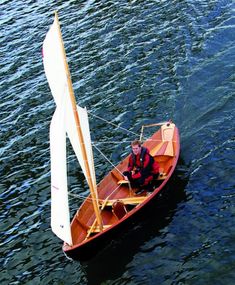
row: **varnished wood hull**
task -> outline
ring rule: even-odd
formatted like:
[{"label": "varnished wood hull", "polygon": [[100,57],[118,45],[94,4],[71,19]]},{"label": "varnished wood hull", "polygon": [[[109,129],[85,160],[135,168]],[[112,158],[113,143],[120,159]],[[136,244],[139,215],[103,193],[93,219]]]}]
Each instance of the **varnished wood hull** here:
[{"label": "varnished wood hull", "polygon": [[[138,219],[139,215],[143,213],[147,208],[154,206],[160,193],[162,193],[167,186],[176,166],[179,157],[180,147],[180,141],[177,127],[173,123],[168,123],[162,127],[149,139],[143,145],[148,147],[151,153],[160,164],[160,171],[164,175],[156,182],[159,183],[151,194],[143,193],[137,196],[134,192],[134,189],[130,189],[127,184],[119,184],[119,173],[114,169],[98,184],[98,195],[100,200],[101,214],[104,226],[102,231],[98,230],[95,224],[96,221],[90,197],[88,197],[78,210],[72,221],[71,226],[72,236],[74,245],[70,246],[66,244],[63,245],[63,252],[69,257],[76,260],[87,260],[94,256],[102,249],[106,246],[121,233],[125,230],[125,227],[130,227],[132,222]],[[113,203],[117,200],[121,201],[127,211],[122,217],[116,215],[112,207]],[[127,168],[128,156],[117,167],[121,173]],[[170,134],[170,127],[173,127],[173,134]]]}]

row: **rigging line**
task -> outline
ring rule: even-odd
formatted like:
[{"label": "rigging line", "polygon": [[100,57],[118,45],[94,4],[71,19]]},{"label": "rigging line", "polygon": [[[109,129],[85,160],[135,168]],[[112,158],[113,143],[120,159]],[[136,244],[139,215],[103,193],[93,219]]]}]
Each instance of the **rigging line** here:
[{"label": "rigging line", "polygon": [[101,199],[97,199],[90,197],[84,196],[79,194],[75,194],[69,191],[68,192],[69,195],[75,198],[77,198],[83,200],[87,199],[88,200],[93,201],[91,200],[96,200],[98,202],[104,202],[102,201],[110,197],[115,191],[119,189],[121,185],[119,185],[105,198]]},{"label": "rigging line", "polygon": [[103,121],[116,127],[130,133],[134,134],[136,136],[140,136],[134,132],[127,129],[119,126],[101,117],[91,113],[88,109],[87,111],[90,115],[95,117]]},{"label": "rigging line", "polygon": [[[131,140],[114,141],[108,141],[101,140],[97,141],[93,141],[93,143],[99,144],[100,143],[112,143],[116,144],[125,143],[130,143],[133,141]],[[152,139],[148,137],[143,137],[145,141],[158,142],[162,140],[159,139]]]},{"label": "rigging line", "polygon": [[93,141],[92,144],[97,144],[95,145],[100,144],[117,144],[126,143],[130,143],[133,141],[108,141],[100,140],[98,141]]},{"label": "rigging line", "polygon": [[87,197],[79,194],[75,194],[71,192],[68,192],[69,195],[75,198],[77,198],[83,200],[87,199],[88,200],[94,200],[99,201],[99,199],[93,198],[95,199]]},{"label": "rigging line", "polygon": [[[124,140],[120,141],[108,141],[100,140],[98,141],[92,141],[92,145],[105,144],[119,144],[123,143],[123,144],[127,143],[131,144],[132,141],[130,140],[129,142],[128,140],[122,141]],[[144,141],[148,141],[157,142],[161,140],[157,139],[150,139],[146,137],[142,137],[144,138]]]},{"label": "rigging line", "polygon": [[111,162],[108,158],[97,146],[93,144],[94,148],[109,162],[121,175],[123,175],[121,171]]}]

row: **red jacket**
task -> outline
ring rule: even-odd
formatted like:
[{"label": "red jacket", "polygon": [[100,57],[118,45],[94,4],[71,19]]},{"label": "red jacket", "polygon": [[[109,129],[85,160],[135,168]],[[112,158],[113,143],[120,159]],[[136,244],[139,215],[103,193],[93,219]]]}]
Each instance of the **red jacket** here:
[{"label": "red jacket", "polygon": [[[135,173],[131,175],[133,179],[137,179],[141,177],[143,175],[146,177],[150,176],[154,174],[158,174],[159,172],[159,166],[157,162],[150,157],[149,151],[147,148],[143,148],[142,146],[141,150],[141,154],[136,155],[136,156],[132,153],[129,158],[128,171],[135,171]],[[145,149],[145,154],[142,153]],[[143,160],[141,163],[141,156]]]}]

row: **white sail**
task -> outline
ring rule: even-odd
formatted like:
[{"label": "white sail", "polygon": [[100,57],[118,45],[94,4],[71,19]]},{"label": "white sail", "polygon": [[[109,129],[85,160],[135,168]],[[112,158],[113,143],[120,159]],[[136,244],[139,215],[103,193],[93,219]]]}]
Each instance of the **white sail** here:
[{"label": "white sail", "polygon": [[61,101],[64,96],[68,95],[68,89],[67,76],[64,64],[64,56],[61,48],[61,44],[59,34],[60,32],[57,24],[55,19],[49,30],[43,43],[43,48],[42,50],[44,67],[46,76],[53,96],[57,105]]},{"label": "white sail", "polygon": [[[85,164],[82,153],[80,143],[78,139],[77,132],[77,127],[73,112],[71,101],[69,99],[69,93],[68,78],[69,74],[67,74],[64,59],[64,55],[61,47],[60,36],[60,31],[55,19],[48,33],[47,34],[43,44],[43,57],[44,67],[48,82],[53,96],[57,106],[63,102],[65,102],[64,97],[68,99],[66,104],[64,106],[66,115],[65,120],[65,128],[75,153],[80,164],[87,181],[89,181],[88,178],[89,174],[85,168]],[[91,148],[91,144],[89,130],[89,126],[87,117],[85,109],[78,107],[80,109],[79,116],[83,123],[80,123],[83,133],[85,144],[87,147],[88,151],[87,155],[90,169],[90,173],[93,173],[91,176],[94,189],[96,189],[96,182],[94,172],[93,159]],[[84,130],[83,124],[86,126]]]},{"label": "white sail", "polygon": [[[93,185],[94,189],[96,189],[96,181],[94,164],[92,147],[90,133],[89,123],[88,116],[86,108],[82,108],[78,106],[77,105],[77,109],[79,117],[81,127],[82,135],[83,133],[84,142],[86,150],[88,163],[90,171],[91,178]],[[97,197],[97,193],[96,191],[96,195]],[[88,176],[87,179],[88,181]]]},{"label": "white sail", "polygon": [[67,180],[66,153],[66,136],[64,120],[65,113],[63,107],[61,105],[57,106],[57,107],[52,119],[50,127],[50,140],[51,162],[51,223],[52,231],[61,239],[70,245],[72,245],[72,241],[70,225],[70,218],[68,200]]},{"label": "white sail", "polygon": [[57,107],[51,123],[50,137],[51,149],[51,167],[52,185],[51,192],[52,198],[51,215],[51,226],[56,235],[70,245],[72,244],[68,200],[67,178],[66,159],[66,131],[68,136],[89,186],[91,193],[94,210],[100,230],[102,227],[102,220],[99,211],[97,190],[91,142],[87,111],[76,105],[75,98],[73,93],[72,84],[68,67],[58,20],[57,14],[55,14],[55,19],[43,43],[43,59],[44,67],[48,82]]}]

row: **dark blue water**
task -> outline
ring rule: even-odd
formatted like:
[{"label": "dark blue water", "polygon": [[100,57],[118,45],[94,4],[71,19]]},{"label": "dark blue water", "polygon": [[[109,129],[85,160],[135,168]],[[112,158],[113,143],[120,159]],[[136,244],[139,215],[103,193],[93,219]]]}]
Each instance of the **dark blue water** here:
[{"label": "dark blue water", "polygon": [[[171,284],[234,284],[235,252],[235,188],[234,154],[235,126],[234,121],[235,99],[235,5],[234,1],[211,0],[205,1],[91,1],[10,1],[2,0],[0,8],[0,95],[0,172],[1,176],[0,187],[0,284]],[[53,10],[58,10],[63,35],[77,100],[81,106],[86,106],[93,115],[100,116],[116,125],[138,134],[142,124],[174,119],[181,132],[181,158],[168,196],[160,204],[158,209],[153,209],[128,231],[92,260],[84,264],[66,259],[61,250],[61,243],[52,233],[50,227],[50,186],[49,125],[55,106],[44,73],[41,55],[41,48],[45,35],[53,21]],[[108,141],[117,142],[109,144],[100,143],[99,147],[115,165],[128,151],[128,142],[133,136],[91,116],[92,139],[97,142]],[[69,153],[69,172],[70,192],[82,193],[85,182],[70,148]],[[95,158],[98,182],[111,167],[96,151]],[[71,196],[72,215],[81,201]]]}]

